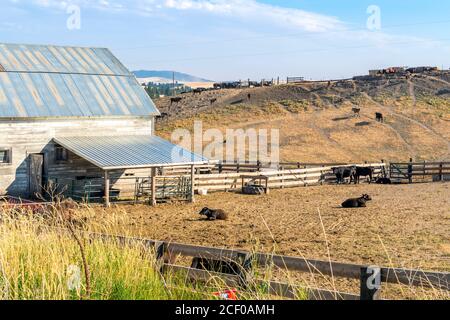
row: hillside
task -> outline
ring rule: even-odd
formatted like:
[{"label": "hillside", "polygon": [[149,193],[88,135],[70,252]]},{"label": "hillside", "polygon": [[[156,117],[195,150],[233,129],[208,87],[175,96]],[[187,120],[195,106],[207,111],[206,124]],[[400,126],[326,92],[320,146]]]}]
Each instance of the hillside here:
[{"label": "hillside", "polygon": [[[382,79],[375,81],[345,81],[283,85],[271,87],[207,91],[200,94],[184,94],[181,102],[170,105],[170,98],[163,98],[155,101],[161,112],[169,114],[165,119],[158,121],[157,131],[167,138],[175,127],[191,129],[194,119],[204,120],[204,128],[217,128],[223,131],[227,128],[280,128],[280,147],[282,160],[311,162],[336,161],[407,160],[411,157],[417,160],[450,160],[450,73],[436,75],[422,75],[410,78]],[[385,118],[385,123],[380,123],[375,120],[375,112],[382,112]],[[356,105],[362,109],[360,117],[354,117],[352,110]]]}]

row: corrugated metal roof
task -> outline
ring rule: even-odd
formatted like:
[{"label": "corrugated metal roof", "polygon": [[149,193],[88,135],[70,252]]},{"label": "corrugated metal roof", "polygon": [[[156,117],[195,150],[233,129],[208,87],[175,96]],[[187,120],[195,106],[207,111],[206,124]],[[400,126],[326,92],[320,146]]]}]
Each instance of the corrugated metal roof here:
[{"label": "corrugated metal roof", "polygon": [[108,49],[98,48],[86,48],[28,45],[0,44],[0,118],[85,117],[116,116],[143,116],[158,115],[159,113],[152,101],[133,75],[119,61]]},{"label": "corrugated metal roof", "polygon": [[13,72],[42,72],[92,74],[111,75],[119,75],[130,76],[131,74],[123,64],[106,48],[88,48],[60,46],[42,45],[6,44],[0,44],[0,63],[6,71]]},{"label": "corrugated metal roof", "polygon": [[175,145],[168,141],[155,136],[96,136],[94,137],[58,137],[54,139],[56,143],[104,170],[143,168],[179,165],[200,164],[208,163],[208,159]]}]

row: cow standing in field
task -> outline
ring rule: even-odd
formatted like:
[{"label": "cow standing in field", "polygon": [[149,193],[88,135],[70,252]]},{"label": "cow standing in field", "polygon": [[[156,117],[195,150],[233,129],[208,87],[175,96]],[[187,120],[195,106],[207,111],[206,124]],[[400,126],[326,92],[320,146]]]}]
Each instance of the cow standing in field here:
[{"label": "cow standing in field", "polygon": [[355,179],[356,171],[356,167],[352,166],[350,167],[338,167],[332,168],[333,173],[336,177],[337,184],[341,184],[345,183],[345,178],[350,178],[350,183]]},{"label": "cow standing in field", "polygon": [[373,178],[374,169],[369,167],[356,167],[355,178],[354,180],[355,184],[359,184],[360,182],[360,177],[369,177],[369,182],[370,184]]},{"label": "cow standing in field", "polygon": [[173,103],[180,103],[178,102],[182,101],[183,98],[181,97],[173,97],[175,98],[171,98],[171,107]]},{"label": "cow standing in field", "polygon": [[360,113],[361,109],[356,107],[354,108],[352,108],[353,114],[354,112],[354,117],[358,117],[356,118],[360,117]]},{"label": "cow standing in field", "polygon": [[217,102],[217,98],[212,98],[214,99],[210,99],[210,105],[212,105]]},{"label": "cow standing in field", "polygon": [[382,113],[377,112],[376,115],[376,121],[380,122],[381,123],[385,122],[384,121],[384,117]]}]

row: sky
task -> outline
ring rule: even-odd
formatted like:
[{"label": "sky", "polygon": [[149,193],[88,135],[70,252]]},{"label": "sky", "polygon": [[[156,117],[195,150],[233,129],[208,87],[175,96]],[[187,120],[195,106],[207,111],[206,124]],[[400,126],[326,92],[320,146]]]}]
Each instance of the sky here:
[{"label": "sky", "polygon": [[0,0],[0,42],[107,47],[131,70],[174,70],[217,81],[237,80],[250,78],[256,80],[290,76],[302,76],[308,79],[335,79],[367,74],[369,69],[397,66],[410,66],[429,65],[450,68],[450,1],[434,0],[247,0],[7,0]]}]

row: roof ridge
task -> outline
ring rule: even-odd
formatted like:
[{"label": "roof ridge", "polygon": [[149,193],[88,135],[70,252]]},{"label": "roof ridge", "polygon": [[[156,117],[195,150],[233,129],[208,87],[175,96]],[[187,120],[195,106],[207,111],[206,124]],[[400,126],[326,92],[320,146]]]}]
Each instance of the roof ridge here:
[{"label": "roof ridge", "polygon": [[67,48],[72,48],[91,49],[102,49],[106,50],[111,51],[110,49],[106,47],[88,46],[81,46],[67,45],[47,44],[42,44],[22,43],[16,43],[0,42],[0,45],[14,46],[18,46],[37,47],[48,47]]}]

